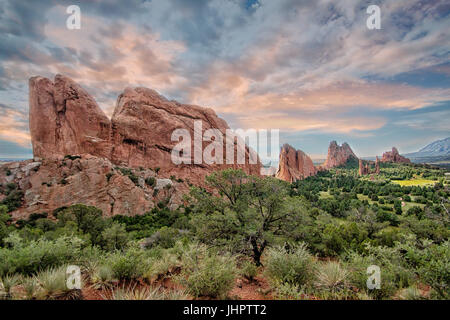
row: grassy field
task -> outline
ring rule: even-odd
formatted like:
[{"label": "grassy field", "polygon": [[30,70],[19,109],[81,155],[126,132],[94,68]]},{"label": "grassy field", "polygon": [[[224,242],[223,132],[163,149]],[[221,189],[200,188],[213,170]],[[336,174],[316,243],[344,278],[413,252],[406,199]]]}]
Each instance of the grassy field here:
[{"label": "grassy field", "polygon": [[402,186],[422,186],[433,185],[438,181],[433,180],[421,179],[412,179],[408,180],[393,180],[390,182],[398,184]]},{"label": "grassy field", "polygon": [[320,191],[319,194],[320,198],[324,198],[322,199],[328,198],[332,198],[334,197],[330,195],[329,192],[325,191]]}]

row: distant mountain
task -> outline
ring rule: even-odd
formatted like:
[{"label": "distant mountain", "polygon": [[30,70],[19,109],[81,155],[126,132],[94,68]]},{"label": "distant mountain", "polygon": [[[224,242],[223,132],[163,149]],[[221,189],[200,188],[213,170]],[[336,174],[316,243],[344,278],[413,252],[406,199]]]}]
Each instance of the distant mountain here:
[{"label": "distant mountain", "polygon": [[445,139],[435,141],[429,144],[417,152],[405,154],[403,155],[408,158],[413,162],[416,163],[424,163],[434,165],[440,167],[450,169],[450,137]]},{"label": "distant mountain", "polygon": [[414,158],[437,157],[443,157],[450,156],[450,137],[448,137],[448,138],[440,140],[435,141],[429,144],[417,152],[407,154],[403,155],[409,158]]}]

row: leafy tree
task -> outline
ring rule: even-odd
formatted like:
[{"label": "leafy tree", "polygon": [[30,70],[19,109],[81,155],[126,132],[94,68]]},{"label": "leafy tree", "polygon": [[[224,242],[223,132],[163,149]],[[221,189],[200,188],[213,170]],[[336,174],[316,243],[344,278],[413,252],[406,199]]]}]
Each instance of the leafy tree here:
[{"label": "leafy tree", "polygon": [[401,213],[402,215],[402,206],[400,201],[399,200],[395,200],[394,203],[394,207],[395,213],[400,215]]},{"label": "leafy tree", "polygon": [[[287,206],[289,189],[286,183],[277,179],[269,177],[263,178],[248,176],[241,170],[228,169],[219,172],[215,172],[206,178],[208,183],[214,190],[215,195],[197,188],[192,189],[191,196],[195,204],[194,209],[199,220],[203,220],[202,215],[213,217],[208,226],[210,230],[214,230],[214,239],[208,239],[212,242],[223,241],[224,238],[233,239],[235,247],[239,247],[241,251],[249,253],[257,266],[261,265],[261,256],[267,246],[273,239],[274,235],[280,235],[291,227],[288,222],[297,209]],[[196,229],[203,229],[199,225]],[[222,217],[214,213],[220,213]]]},{"label": "leafy tree", "polygon": [[102,240],[102,233],[106,226],[106,221],[102,217],[102,211],[94,206],[87,206],[83,204],[77,204],[69,207],[58,213],[57,217],[59,221],[58,222],[60,226],[64,226],[66,222],[71,221],[75,222],[79,231],[88,235],[89,233],[92,244],[101,244]]},{"label": "leafy tree", "polygon": [[117,223],[113,223],[110,227],[106,228],[101,234],[102,238],[104,242],[104,247],[108,250],[112,251],[117,249],[119,250],[124,248],[128,241],[128,235],[125,228],[125,225]]}]

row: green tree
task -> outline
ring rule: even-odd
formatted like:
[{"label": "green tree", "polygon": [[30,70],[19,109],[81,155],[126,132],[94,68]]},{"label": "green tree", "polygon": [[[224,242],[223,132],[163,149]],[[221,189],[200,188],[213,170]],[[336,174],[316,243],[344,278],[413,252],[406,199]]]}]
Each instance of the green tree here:
[{"label": "green tree", "polygon": [[[241,170],[228,169],[219,172],[215,172],[206,178],[208,185],[214,189],[215,193],[209,193],[201,189],[193,188],[191,194],[194,204],[194,227],[204,235],[202,241],[214,243],[230,241],[235,248],[249,253],[253,258],[257,266],[261,265],[261,256],[268,244],[272,241],[274,236],[283,234],[292,227],[292,217],[298,209],[287,205],[289,187],[287,183],[271,177],[261,178],[247,175]],[[200,221],[204,224],[195,223]]]},{"label": "green tree", "polygon": [[399,215],[402,214],[402,208],[401,201],[397,200],[395,200],[394,203],[394,207],[395,213]]},{"label": "green tree", "polygon": [[104,242],[104,247],[108,250],[112,251],[117,249],[120,250],[124,248],[127,243],[128,239],[128,235],[126,231],[125,225],[117,223],[112,223],[112,225],[104,230],[101,234],[102,238]]},{"label": "green tree", "polygon": [[106,226],[106,221],[102,217],[102,211],[94,206],[87,206],[83,204],[77,204],[69,207],[59,212],[57,216],[60,225],[64,226],[66,222],[70,221],[74,221],[78,227],[78,231],[83,232],[81,233],[89,234],[92,244],[101,244],[102,240],[102,233]]}]

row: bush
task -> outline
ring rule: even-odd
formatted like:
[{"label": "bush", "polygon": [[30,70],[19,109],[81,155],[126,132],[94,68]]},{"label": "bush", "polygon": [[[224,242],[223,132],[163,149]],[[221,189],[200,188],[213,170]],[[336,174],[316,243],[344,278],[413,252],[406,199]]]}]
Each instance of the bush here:
[{"label": "bush", "polygon": [[16,188],[16,189],[11,190],[7,191],[7,195],[1,202],[0,200],[0,205],[4,205],[8,208],[8,212],[14,211],[22,205],[22,202],[24,194],[23,191],[20,190]]},{"label": "bush", "polygon": [[319,295],[327,299],[335,299],[348,298],[351,293],[349,283],[349,272],[337,262],[332,261],[319,264],[315,274],[314,287]]},{"label": "bush", "polygon": [[80,289],[69,289],[67,286],[67,265],[56,268],[51,268],[41,272],[36,275],[37,282],[39,285],[38,298],[43,299],[60,299],[77,300],[82,298]]},{"label": "bush", "polygon": [[256,276],[258,271],[258,268],[253,262],[246,260],[241,264],[240,271],[240,275],[250,281],[253,281]]},{"label": "bush", "polygon": [[104,243],[104,248],[111,251],[114,250],[119,250],[123,249],[126,245],[128,241],[128,235],[125,228],[125,225],[117,223],[113,223],[110,227],[106,228],[102,233],[102,238]]},{"label": "bush", "polygon": [[145,179],[145,182],[148,186],[153,187],[156,185],[156,179],[153,177],[149,177]]},{"label": "bush", "polygon": [[109,265],[99,265],[101,266],[96,266],[92,273],[91,280],[91,281],[96,289],[103,289],[112,287],[115,282],[114,273],[112,269]]},{"label": "bush", "polygon": [[5,274],[20,273],[29,275],[48,268],[76,261],[80,256],[81,248],[83,244],[82,240],[76,237],[62,237],[52,241],[43,239],[43,238],[26,242],[15,233],[13,233],[4,240],[9,247],[0,249],[0,276]]},{"label": "bush", "polygon": [[177,240],[180,236],[180,234],[179,230],[173,228],[167,227],[162,227],[149,238],[145,240],[144,246],[146,247],[159,246],[163,248],[170,248],[174,246]]},{"label": "bush", "polygon": [[58,223],[60,226],[64,226],[68,221],[72,221],[76,222],[78,230],[85,234],[89,234],[92,244],[98,244],[98,245],[102,243],[102,233],[106,227],[106,223],[102,216],[102,211],[94,206],[87,206],[83,204],[76,204],[62,210],[57,213]]},{"label": "bush", "polygon": [[183,290],[173,289],[167,290],[159,287],[153,288],[136,288],[136,286],[129,286],[120,288],[114,291],[112,289],[110,294],[103,297],[106,300],[187,300],[188,296]]},{"label": "bush", "polygon": [[282,246],[269,249],[266,256],[265,271],[266,274],[271,281],[275,283],[287,283],[301,287],[309,283],[313,276],[314,260],[312,255],[308,251],[305,244],[302,243],[292,248],[288,253]]},{"label": "bush", "polygon": [[[367,254],[363,256],[353,251],[347,255],[345,266],[350,272],[350,284],[362,291],[367,292],[369,296],[378,299],[382,299],[391,298],[398,290],[412,285],[415,279],[414,271],[407,267],[400,251],[399,247],[390,248],[384,247],[374,247],[367,245]],[[367,268],[372,265],[376,265],[380,267],[381,275],[381,289],[376,289],[368,290],[367,285],[368,274],[367,273]]]},{"label": "bush", "polygon": [[147,279],[150,284],[156,281],[171,277],[175,273],[181,268],[180,263],[176,255],[170,253],[165,251],[162,256],[158,258],[152,259],[147,263],[148,267],[143,276]]},{"label": "bush", "polygon": [[436,293],[438,299],[450,299],[450,241],[447,241],[440,245],[431,245],[419,253],[420,257],[417,270],[420,280],[431,286]]},{"label": "bush", "polygon": [[107,258],[106,262],[111,268],[114,274],[114,277],[121,280],[127,280],[136,279],[142,276],[144,268],[145,268],[143,251],[137,248],[129,248],[125,253],[121,252],[117,252],[110,254]]},{"label": "bush", "polygon": [[216,298],[216,297],[224,299],[233,287],[237,272],[235,258],[229,255],[221,256],[214,253],[205,251],[205,250],[201,248],[198,250],[192,249],[187,259],[189,263],[183,264],[184,268],[178,278],[179,282],[187,288],[188,293],[195,297],[206,296]]}]

